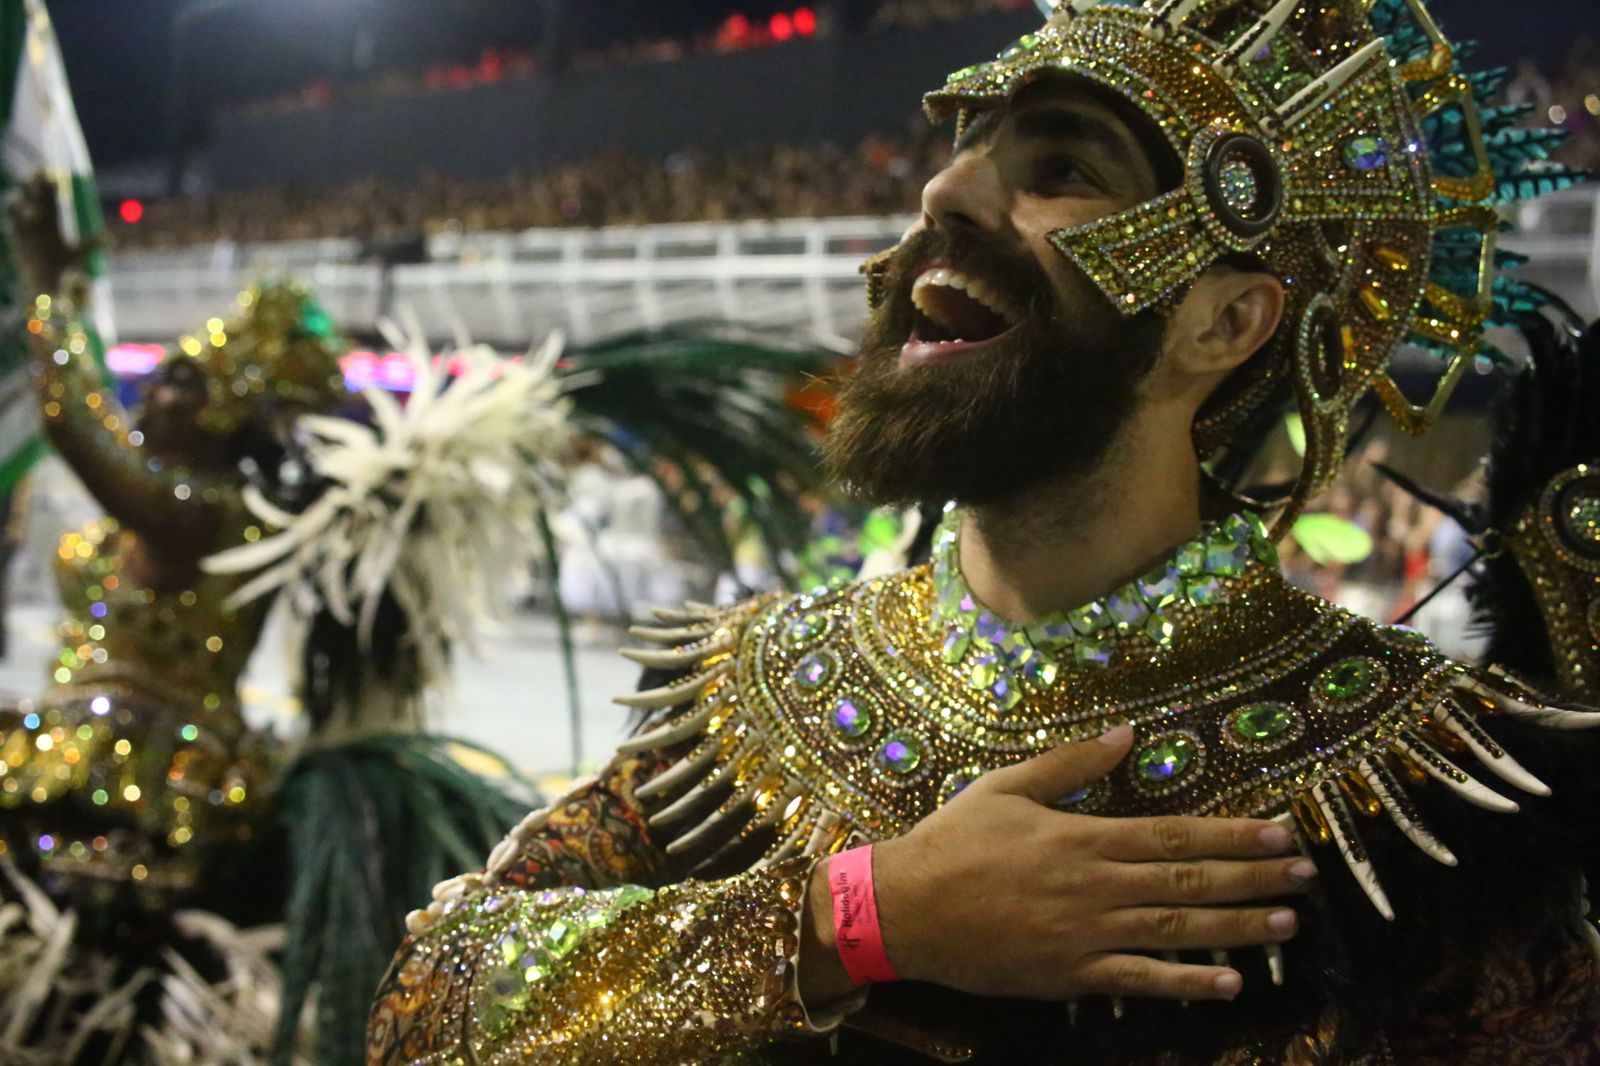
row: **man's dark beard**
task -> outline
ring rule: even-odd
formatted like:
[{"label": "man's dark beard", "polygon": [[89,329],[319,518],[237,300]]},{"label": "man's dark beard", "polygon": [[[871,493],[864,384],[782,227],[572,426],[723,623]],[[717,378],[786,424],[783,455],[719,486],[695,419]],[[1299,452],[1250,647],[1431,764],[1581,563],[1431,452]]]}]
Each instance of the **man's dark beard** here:
[{"label": "man's dark beard", "polygon": [[[858,370],[846,386],[824,450],[828,469],[852,494],[877,505],[956,502],[979,506],[1009,501],[1040,485],[1083,477],[1101,466],[1116,434],[1136,409],[1137,387],[1158,361],[1166,321],[1152,313],[1123,319],[1085,279],[1080,298],[1061,300],[1042,268],[1030,258],[980,248],[927,229],[909,238],[893,257],[886,282],[887,297],[869,323]],[[943,366],[901,368],[898,358],[917,318],[910,291],[918,275],[934,257],[944,257],[959,271],[984,280],[1025,312],[1016,329],[984,355]]]}]

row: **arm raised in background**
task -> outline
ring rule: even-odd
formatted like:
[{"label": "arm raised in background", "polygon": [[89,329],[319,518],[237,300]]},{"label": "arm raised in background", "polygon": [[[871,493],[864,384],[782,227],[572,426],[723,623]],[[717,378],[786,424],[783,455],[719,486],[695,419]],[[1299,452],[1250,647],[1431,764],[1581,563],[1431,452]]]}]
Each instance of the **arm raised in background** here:
[{"label": "arm raised in background", "polygon": [[150,540],[164,555],[194,558],[214,547],[220,509],[228,497],[238,496],[234,488],[218,481],[196,477],[178,467],[169,466],[147,449],[134,429],[130,415],[104,383],[101,371],[90,353],[87,334],[67,310],[40,302],[28,328],[30,364],[48,439],[113,519]]},{"label": "arm raised in background", "polygon": [[45,434],[99,502],[120,523],[152,539],[165,555],[198,556],[213,547],[217,508],[225,487],[200,483],[180,469],[167,466],[144,446],[129,414],[105,384],[104,373],[91,354],[88,333],[74,313],[84,308],[89,292],[83,268],[94,247],[69,245],[61,230],[55,186],[46,179],[25,185],[12,206],[10,220],[21,276],[31,306],[26,335],[30,368],[39,400]]}]

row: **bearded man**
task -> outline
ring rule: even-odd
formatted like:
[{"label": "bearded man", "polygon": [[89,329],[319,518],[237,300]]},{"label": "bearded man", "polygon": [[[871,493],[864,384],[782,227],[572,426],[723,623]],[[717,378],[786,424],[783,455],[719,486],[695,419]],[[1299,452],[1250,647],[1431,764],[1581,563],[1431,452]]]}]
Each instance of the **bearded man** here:
[{"label": "bearded man", "polygon": [[[1351,407],[1374,388],[1408,428],[1422,429],[1473,356],[1496,305],[1493,203],[1564,182],[1482,107],[1494,77],[1468,78],[1419,0],[1154,0],[1143,5],[1074,0],[994,62],[958,72],[928,107],[959,118],[953,161],[925,190],[922,222],[867,270],[875,317],[827,451],[848,487],[876,502],[953,500],[927,565],[837,590],[678,613],[644,636],[665,649],[631,653],[653,676],[627,703],[650,718],[598,780],[524,822],[478,872],[440,886],[380,991],[371,1022],[372,1063],[874,1062],[1097,1063],[1574,1063],[1600,1061],[1600,987],[1579,893],[1593,845],[1582,828],[1592,716],[1550,707],[1510,676],[1449,661],[1416,634],[1377,626],[1288,587],[1278,572],[1267,527],[1232,496],[1218,473],[1292,390],[1307,428],[1306,470],[1276,510],[1276,533],[1338,470]],[[1408,337],[1450,360],[1436,403],[1413,409],[1385,372],[1390,352]]]}]

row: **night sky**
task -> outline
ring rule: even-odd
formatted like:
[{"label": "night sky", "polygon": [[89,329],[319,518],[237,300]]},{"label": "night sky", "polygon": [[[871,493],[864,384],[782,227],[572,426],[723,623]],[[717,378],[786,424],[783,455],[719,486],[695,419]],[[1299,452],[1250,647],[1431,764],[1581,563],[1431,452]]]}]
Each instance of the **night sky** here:
[{"label": "night sky", "polygon": [[[320,79],[353,77],[358,40],[364,40],[377,65],[418,69],[431,62],[474,59],[486,46],[531,47],[539,38],[541,0],[233,0],[228,10],[200,21],[184,53],[186,77],[197,102],[194,135],[201,138],[207,102],[258,98],[303,86]],[[85,131],[96,159],[102,166],[156,156],[163,150],[172,62],[171,26],[175,12],[191,0],[55,0],[51,4]],[[1559,63],[1577,37],[1600,33],[1600,0],[1527,0],[1523,4],[1492,0],[1438,0],[1452,36],[1477,36],[1484,49],[1472,65],[1511,63],[1529,54],[1548,64]],[[588,35],[642,37],[706,29],[736,10],[758,16],[800,5],[800,0],[571,0],[584,18]]]}]

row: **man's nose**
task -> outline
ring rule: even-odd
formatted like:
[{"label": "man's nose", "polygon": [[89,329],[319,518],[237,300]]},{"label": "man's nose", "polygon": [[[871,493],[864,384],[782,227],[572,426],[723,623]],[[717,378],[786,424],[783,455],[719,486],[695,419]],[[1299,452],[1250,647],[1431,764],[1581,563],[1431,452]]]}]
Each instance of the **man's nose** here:
[{"label": "man's nose", "polygon": [[987,155],[974,152],[958,159],[928,182],[923,191],[924,225],[954,234],[974,235],[993,234],[1001,227],[1005,212],[1004,190],[999,169]]}]

